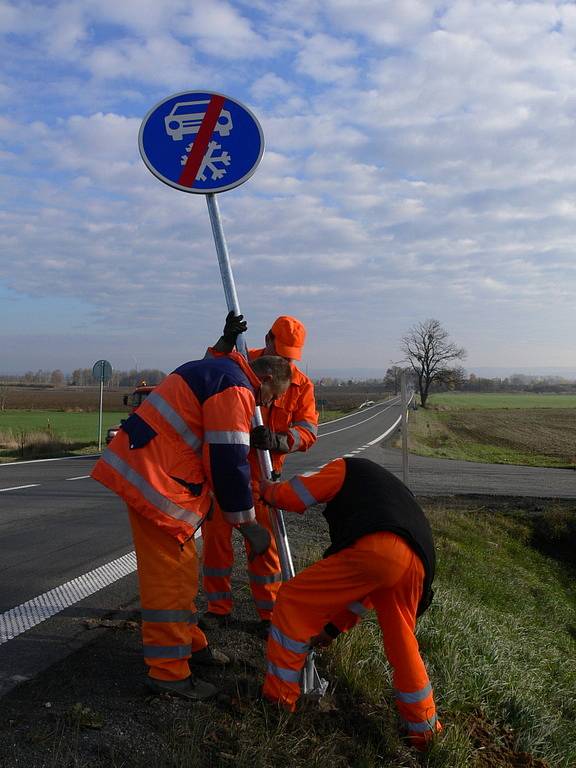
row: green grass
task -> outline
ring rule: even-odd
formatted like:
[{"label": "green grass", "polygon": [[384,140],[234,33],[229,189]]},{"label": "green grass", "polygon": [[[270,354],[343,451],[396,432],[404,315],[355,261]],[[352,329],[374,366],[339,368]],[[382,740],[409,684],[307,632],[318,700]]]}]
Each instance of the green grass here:
[{"label": "green grass", "polygon": [[[69,413],[56,411],[16,410],[8,410],[0,413],[0,433],[10,431],[14,433],[21,431],[45,430],[49,429],[57,435],[76,441],[97,442],[98,424],[98,412]],[[126,418],[126,412],[103,412],[103,436],[108,427],[118,423],[121,418]]]},{"label": "green grass", "polygon": [[[0,462],[7,462],[22,459],[48,458],[94,452],[98,447],[98,412],[72,412],[11,410],[0,412]],[[126,412],[103,412],[102,445],[105,445],[105,438],[108,427],[119,423],[120,419],[126,417]]]},{"label": "green grass", "polygon": [[[435,603],[419,623],[418,637],[434,685],[436,699],[446,732],[429,754],[425,765],[455,768],[471,765],[539,765],[525,761],[513,762],[513,753],[526,752],[548,761],[548,765],[565,768],[576,765],[576,591],[570,568],[541,554],[530,545],[534,530],[528,521],[493,513],[479,505],[477,509],[457,511],[436,503],[430,513],[439,552]],[[383,657],[376,619],[370,618],[347,636],[340,638],[330,656],[331,671],[353,694],[355,699],[368,705],[392,699],[390,673]],[[492,762],[480,762],[481,752],[485,758],[492,756]]]},{"label": "green grass", "polygon": [[428,409],[446,408],[450,410],[471,409],[500,409],[565,408],[576,408],[576,395],[548,394],[500,393],[439,393],[430,396],[427,405]]}]

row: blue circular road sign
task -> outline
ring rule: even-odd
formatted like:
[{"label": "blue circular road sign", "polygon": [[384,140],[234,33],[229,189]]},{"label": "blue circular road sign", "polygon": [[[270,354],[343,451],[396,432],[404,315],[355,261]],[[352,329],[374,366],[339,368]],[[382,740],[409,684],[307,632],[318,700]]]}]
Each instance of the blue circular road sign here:
[{"label": "blue circular road sign", "polygon": [[250,110],[232,98],[213,92],[184,92],[170,96],[154,106],[143,120],[139,134],[139,149],[145,164],[152,173],[169,186],[188,192],[203,194],[226,191],[241,184],[253,174],[262,156],[264,149],[263,133],[259,122]]}]

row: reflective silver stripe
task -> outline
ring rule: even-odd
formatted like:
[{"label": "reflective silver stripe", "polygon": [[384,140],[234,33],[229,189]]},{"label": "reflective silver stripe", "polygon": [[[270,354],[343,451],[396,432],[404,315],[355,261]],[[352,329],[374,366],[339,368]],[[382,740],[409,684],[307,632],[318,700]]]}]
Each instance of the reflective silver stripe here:
[{"label": "reflective silver stripe", "polygon": [[289,432],[292,436],[294,442],[290,450],[295,452],[300,446],[302,441],[301,436],[297,429],[290,428]]},{"label": "reflective silver stripe", "polygon": [[150,622],[183,622],[191,624],[197,624],[198,618],[197,613],[189,610],[165,609],[141,609],[141,616],[143,621]]},{"label": "reflective silver stripe", "polygon": [[358,602],[353,602],[347,605],[347,610],[359,616],[363,616],[368,610],[362,603]]},{"label": "reflective silver stripe", "polygon": [[415,703],[424,700],[432,691],[431,683],[429,683],[423,688],[414,692],[402,692],[396,689],[394,691],[396,699],[405,703]]},{"label": "reflective silver stripe", "polygon": [[101,458],[118,472],[132,485],[139,490],[148,501],[159,510],[165,514],[176,519],[182,520],[195,527],[197,526],[202,517],[193,511],[180,507],[171,501],[155,489],[140,475],[122,459],[116,454],[109,449],[106,449]]},{"label": "reflective silver stripe", "polygon": [[297,426],[305,429],[309,431],[316,436],[318,431],[316,425],[309,423],[305,421],[297,421],[299,422],[294,422],[292,426],[296,427]]},{"label": "reflective silver stripe", "polygon": [[266,584],[277,583],[282,581],[282,575],[280,572],[269,575],[262,575],[251,573],[249,571],[249,581],[260,584]]},{"label": "reflective silver stripe", "polygon": [[433,717],[425,721],[416,722],[412,722],[405,720],[401,720],[403,726],[408,730],[414,732],[420,733],[425,732],[428,730],[434,730],[434,726],[437,721],[437,716],[436,713]]},{"label": "reflective silver stripe", "polygon": [[255,519],[255,511],[253,506],[251,508],[234,512],[223,511],[224,518],[229,524],[234,525],[249,522]]},{"label": "reflective silver stripe", "polygon": [[275,676],[287,682],[299,683],[301,674],[300,670],[293,670],[279,667],[271,662],[268,662],[267,669],[267,673]]},{"label": "reflective silver stripe", "polygon": [[204,437],[205,441],[211,444],[226,444],[235,445],[237,444],[250,446],[250,436],[248,432],[228,430],[209,430],[204,433]]},{"label": "reflective silver stripe", "polygon": [[211,602],[221,600],[232,600],[232,592],[215,592],[213,593],[205,593],[206,599]]},{"label": "reflective silver stripe", "polygon": [[258,600],[254,600],[255,604],[257,608],[260,608],[266,610],[273,610],[274,606],[274,602],[272,601]]},{"label": "reflective silver stripe", "polygon": [[170,404],[156,392],[152,392],[147,397],[146,402],[153,406],[170,424],[180,435],[187,444],[197,452],[201,450],[202,444],[202,440],[190,429],[186,423]]},{"label": "reflective silver stripe", "polygon": [[293,652],[303,654],[307,654],[310,649],[310,645],[307,643],[295,640],[282,633],[276,626],[272,624],[269,635],[271,637],[284,648]]},{"label": "reflective silver stripe", "polygon": [[303,503],[308,507],[318,503],[314,497],[308,490],[302,481],[297,477],[295,477],[288,481],[292,487],[294,491]]},{"label": "reflective silver stripe", "polygon": [[231,576],[232,572],[232,568],[215,568],[203,566],[203,575],[206,577],[224,577]]},{"label": "reflective silver stripe", "polygon": [[144,656],[150,658],[161,658],[178,659],[187,658],[191,655],[192,649],[190,643],[185,645],[166,646],[144,645],[143,648]]}]

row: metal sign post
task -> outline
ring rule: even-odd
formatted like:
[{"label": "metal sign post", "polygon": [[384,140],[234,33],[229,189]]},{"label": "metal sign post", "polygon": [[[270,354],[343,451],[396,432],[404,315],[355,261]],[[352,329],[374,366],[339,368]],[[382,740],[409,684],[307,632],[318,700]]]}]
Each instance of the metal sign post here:
[{"label": "metal sign post", "polygon": [[110,363],[106,360],[99,360],[94,365],[92,371],[94,378],[99,379],[100,390],[99,401],[98,443],[98,451],[101,451],[102,445],[102,432],[103,410],[103,389],[104,383],[110,381],[112,374],[112,368]]},{"label": "metal sign post", "polygon": [[[260,124],[252,112],[236,100],[218,93],[193,91],[175,94],[156,104],[144,118],[139,135],[139,147],[144,163],[155,176],[168,185],[185,192],[205,195],[228,309],[238,315],[240,310],[219,210],[215,193],[231,189],[243,183],[254,173],[264,151],[264,138]],[[294,576],[294,569],[282,511],[277,509],[271,516],[273,530],[278,547],[283,579],[288,580]],[[328,684],[319,678],[316,672],[312,653],[310,653],[302,678],[303,693],[325,693]],[[263,477],[272,479],[272,464],[269,451],[258,451]],[[237,348],[247,358],[247,347],[243,333],[238,337]],[[256,408],[253,420],[255,427],[263,424],[260,409]]]},{"label": "metal sign post", "polygon": [[402,459],[403,481],[405,485],[408,485],[408,410],[408,404],[406,378],[406,374],[403,370],[401,374],[401,394],[402,416]]}]

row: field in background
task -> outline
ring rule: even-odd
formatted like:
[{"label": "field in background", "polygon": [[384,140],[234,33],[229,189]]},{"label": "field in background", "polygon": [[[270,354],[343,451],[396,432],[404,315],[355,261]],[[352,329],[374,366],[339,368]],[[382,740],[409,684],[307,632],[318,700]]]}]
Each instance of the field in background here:
[{"label": "field in background", "polygon": [[[46,458],[95,452],[98,446],[98,412],[70,412],[35,410],[29,411],[16,410],[0,412],[0,462],[24,459]],[[102,429],[102,444],[104,444],[107,429],[126,417],[126,411],[103,412]]]},{"label": "field in background", "polygon": [[426,456],[493,463],[576,468],[576,397],[567,395],[526,395],[440,394],[429,398],[430,407],[411,413],[409,423],[409,444],[411,453]]},{"label": "field in background", "polygon": [[576,408],[576,395],[550,394],[498,393],[453,393],[432,394],[428,402],[428,410],[441,410],[446,408],[450,410],[469,409],[513,409],[552,408],[557,409]]},{"label": "field in background", "polygon": [[[3,387],[2,396],[3,408],[0,412],[0,462],[21,459],[45,458],[94,452],[98,444],[99,387],[13,387]],[[376,399],[376,395],[363,392],[342,392],[339,387],[332,390],[323,389],[323,405],[319,407],[322,421],[329,421],[355,409],[368,399]],[[104,441],[107,429],[127,416],[128,410],[123,404],[123,396],[132,392],[133,388],[105,389],[103,395],[103,419],[102,440]]]}]

